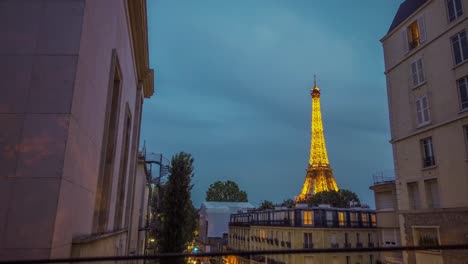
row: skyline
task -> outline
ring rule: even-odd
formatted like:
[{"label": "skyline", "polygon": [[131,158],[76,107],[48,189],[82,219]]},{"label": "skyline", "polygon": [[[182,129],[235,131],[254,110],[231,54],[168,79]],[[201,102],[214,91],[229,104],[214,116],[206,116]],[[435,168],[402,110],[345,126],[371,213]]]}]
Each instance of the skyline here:
[{"label": "skyline", "polygon": [[[145,103],[141,139],[145,140],[148,152],[163,153],[167,158],[180,151],[191,153],[195,160],[193,200],[197,208],[203,200],[209,185],[217,180],[233,180],[248,193],[249,201],[257,205],[263,200],[281,201],[298,195],[305,178],[309,153],[311,100],[309,92],[313,85],[313,75],[317,73],[317,84],[321,90],[322,111],[326,143],[331,166],[339,187],[357,192],[362,202],[373,206],[373,194],[368,188],[372,183],[372,173],[393,168],[391,150],[382,48],[379,40],[386,32],[401,1],[378,3],[367,1],[357,4],[334,1],[317,4],[305,1],[286,2],[270,1],[223,3],[205,1],[201,3],[160,1],[148,1],[148,23],[150,54],[150,66],[155,69],[155,97]],[[343,22],[327,18],[332,11],[336,11]],[[266,183],[270,186],[259,189],[258,185]]]}]

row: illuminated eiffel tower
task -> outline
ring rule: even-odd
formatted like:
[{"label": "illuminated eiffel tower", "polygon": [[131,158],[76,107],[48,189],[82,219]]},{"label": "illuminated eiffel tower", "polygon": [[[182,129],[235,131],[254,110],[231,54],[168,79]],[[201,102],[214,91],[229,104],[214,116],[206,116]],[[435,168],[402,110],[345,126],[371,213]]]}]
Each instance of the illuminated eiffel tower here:
[{"label": "illuminated eiffel tower", "polygon": [[312,102],[311,135],[310,151],[309,164],[304,184],[300,195],[296,197],[296,201],[302,201],[319,192],[332,190],[339,191],[338,187],[333,175],[329,162],[325,142],[320,105],[320,90],[316,84],[315,75],[314,78],[314,86],[311,90]]}]

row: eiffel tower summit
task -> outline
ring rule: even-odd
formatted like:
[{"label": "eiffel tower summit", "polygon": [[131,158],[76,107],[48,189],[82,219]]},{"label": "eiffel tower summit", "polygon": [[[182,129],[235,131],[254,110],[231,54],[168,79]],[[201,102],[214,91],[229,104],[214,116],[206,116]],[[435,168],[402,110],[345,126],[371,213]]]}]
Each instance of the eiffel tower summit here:
[{"label": "eiffel tower summit", "polygon": [[320,105],[320,90],[316,84],[316,79],[314,74],[314,86],[311,90],[312,104],[311,131],[309,166],[308,165],[305,181],[303,185],[301,193],[296,197],[296,201],[303,201],[308,198],[319,192],[333,190],[338,191],[338,187],[333,175],[333,173],[329,163],[326,147],[322,121]]}]

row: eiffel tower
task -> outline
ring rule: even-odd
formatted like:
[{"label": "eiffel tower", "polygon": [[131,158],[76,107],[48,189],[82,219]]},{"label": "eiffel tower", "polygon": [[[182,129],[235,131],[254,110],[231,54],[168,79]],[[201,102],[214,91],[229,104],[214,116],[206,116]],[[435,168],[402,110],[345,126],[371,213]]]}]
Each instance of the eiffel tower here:
[{"label": "eiffel tower", "polygon": [[312,102],[311,135],[309,166],[308,165],[305,181],[301,193],[296,197],[296,201],[303,201],[308,198],[319,192],[333,190],[337,191],[339,190],[329,163],[325,142],[320,106],[320,90],[317,86],[315,76],[314,77],[314,86],[311,90]]}]

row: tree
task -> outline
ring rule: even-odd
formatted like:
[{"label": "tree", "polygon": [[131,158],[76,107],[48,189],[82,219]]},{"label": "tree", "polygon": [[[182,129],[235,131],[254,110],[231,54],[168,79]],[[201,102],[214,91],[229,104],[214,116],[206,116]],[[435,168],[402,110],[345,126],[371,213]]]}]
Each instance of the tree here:
[{"label": "tree", "polygon": [[239,186],[233,181],[228,180],[225,182],[217,181],[210,185],[206,193],[206,201],[232,202],[248,202],[247,192],[240,190]]},{"label": "tree", "polygon": [[262,210],[269,209],[274,209],[275,206],[274,205],[272,201],[264,200],[260,206],[259,209],[264,209]]},{"label": "tree", "polygon": [[295,204],[295,201],[292,199],[288,199],[284,200],[281,204],[281,206],[283,206],[289,208],[294,208]]},{"label": "tree", "polygon": [[320,204],[329,204],[334,207],[344,208],[348,208],[352,206],[360,206],[360,201],[356,193],[344,189],[337,191],[325,191],[317,193],[311,197],[306,200],[306,203],[310,206],[317,206]]},{"label": "tree", "polygon": [[[196,211],[191,200],[191,190],[193,186],[190,179],[193,177],[193,159],[191,155],[187,153],[181,152],[172,157],[168,180],[164,188],[164,195],[161,206],[161,226],[160,249],[161,253],[182,253],[187,247],[187,243],[193,239],[194,231],[196,227]],[[184,258],[179,259],[161,259],[161,263],[184,263]]]}]

